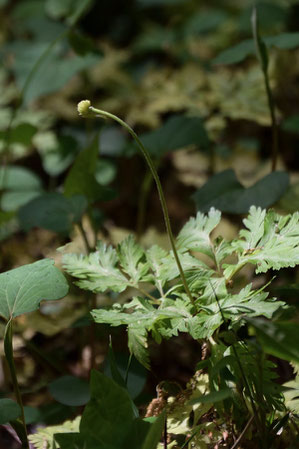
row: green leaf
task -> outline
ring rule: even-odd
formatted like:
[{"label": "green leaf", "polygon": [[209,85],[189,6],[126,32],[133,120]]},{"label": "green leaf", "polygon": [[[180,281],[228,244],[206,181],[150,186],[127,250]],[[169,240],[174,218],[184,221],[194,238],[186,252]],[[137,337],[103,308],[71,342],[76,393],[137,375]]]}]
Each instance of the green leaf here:
[{"label": "green leaf", "polygon": [[70,165],[72,163],[77,152],[78,142],[71,136],[65,135],[58,136],[54,146],[46,146],[43,148],[39,148],[39,153],[41,154],[43,165],[44,170],[50,175],[54,177],[59,175],[65,171]]},{"label": "green leaf", "polygon": [[102,186],[96,181],[95,174],[98,155],[99,151],[98,138],[96,138],[92,141],[91,145],[81,152],[77,157],[65,180],[64,187],[64,194],[68,197],[74,195],[83,195],[88,198],[89,202],[92,203],[99,200],[106,200],[111,199],[112,191],[106,187]]},{"label": "green leaf", "polygon": [[21,206],[40,194],[42,190],[41,180],[33,172],[23,167],[10,165],[12,166],[3,166],[0,170],[0,190],[4,191],[1,197],[1,206],[2,210],[7,211],[17,210]]},{"label": "green leaf", "polygon": [[153,424],[152,424],[150,429],[141,448],[142,449],[156,449],[157,446],[161,438],[161,437],[164,427],[166,417],[164,412],[162,412],[157,418]]},{"label": "green leaf", "polygon": [[[122,446],[122,449],[140,449],[141,446],[152,426],[149,422],[147,422],[140,418],[134,420],[129,431],[128,436],[124,442]],[[156,445],[154,449],[156,449]]]},{"label": "green leaf", "polygon": [[276,202],[285,192],[289,184],[289,175],[285,172],[274,172],[267,175],[252,186],[248,188],[244,188],[238,180],[233,170],[229,169],[217,174],[210,178],[206,184],[198,190],[193,196],[197,209],[203,212],[208,212],[211,206],[223,212],[241,214],[248,212],[250,206],[255,205],[263,208],[267,208]]},{"label": "green leaf", "polygon": [[69,234],[72,228],[73,224],[79,221],[87,206],[87,203],[85,197],[78,195],[68,199],[59,193],[46,193],[40,196],[39,196],[20,208],[18,215],[19,221],[22,228],[27,231],[34,227],[39,227],[63,234]]},{"label": "green leaf", "polygon": [[134,418],[134,412],[132,406],[132,402],[126,390],[120,386],[111,379],[96,371],[91,371],[90,390],[91,398],[84,411],[81,421],[80,428],[80,432],[86,439],[91,438],[98,443],[98,447],[105,447],[120,448],[127,435]]},{"label": "green leaf", "polygon": [[[37,131],[37,127],[29,123],[20,123],[20,124],[12,128],[9,133],[7,142],[8,144],[9,145],[13,143],[17,143],[21,144],[25,146],[29,146],[31,144],[32,138],[36,133]],[[6,136],[6,131],[0,131],[0,139],[4,139]]]},{"label": "green leaf", "polygon": [[146,274],[148,270],[148,265],[141,260],[145,258],[145,254],[141,246],[137,244],[133,236],[130,235],[120,243],[117,248],[117,253],[121,266],[123,270],[131,279],[133,284],[137,284]]},{"label": "green leaf", "polygon": [[130,351],[143,366],[148,369],[150,368],[149,357],[148,353],[147,332],[145,328],[140,326],[135,326],[133,324],[128,326],[128,346]]},{"label": "green leaf", "polygon": [[221,401],[222,401],[227,398],[232,396],[232,391],[229,389],[223,389],[218,391],[214,391],[205,395],[203,395],[192,400],[188,402],[189,405],[193,405],[199,403],[215,403]]},{"label": "green leaf", "polygon": [[72,406],[78,406],[85,405],[89,401],[90,397],[88,383],[84,380],[77,377],[67,375],[56,379],[49,384],[49,391],[55,400],[65,405]]},{"label": "green leaf", "polygon": [[173,116],[161,127],[148,133],[142,135],[141,139],[144,145],[152,155],[158,158],[162,157],[166,153],[193,144],[198,146],[203,149],[207,148],[209,144],[209,140],[200,118],[196,117],[178,116]]},{"label": "green leaf", "polygon": [[67,273],[81,280],[75,283],[81,288],[95,292],[103,292],[109,289],[118,292],[124,291],[130,284],[128,280],[116,266],[118,260],[116,250],[110,246],[106,246],[103,242],[98,242],[97,251],[88,255],[88,256],[72,254],[67,254],[63,256],[63,266]]},{"label": "green leaf", "polygon": [[[100,449],[98,445],[99,444],[95,442],[93,446],[89,443],[88,446],[86,440],[80,433],[62,433],[60,434],[54,434],[54,438],[55,442],[59,445],[59,449]],[[41,447],[40,445],[40,449],[43,449],[42,445]],[[37,449],[39,449],[39,445],[38,447],[37,445]],[[46,447],[50,447],[52,446],[48,446]]]},{"label": "green leaf", "polygon": [[[45,427],[38,427],[35,433],[28,437],[29,441],[38,449],[44,449],[45,447],[53,449],[56,449],[57,447],[55,443],[58,432],[64,435],[73,435],[78,436],[78,443],[82,441],[79,435],[79,427],[81,416],[77,416],[74,420],[70,421],[66,421],[57,425]],[[84,446],[79,446],[80,448],[84,449]],[[75,445],[71,447],[74,449]],[[68,448],[70,446],[64,446]]]},{"label": "green leaf", "polygon": [[163,260],[167,257],[167,252],[163,249],[157,245],[154,245],[146,251],[146,255],[147,261],[153,273],[148,275],[146,279],[150,282],[154,283],[160,292],[166,281],[163,275],[163,268],[164,264]]},{"label": "green leaf", "polygon": [[241,230],[240,235],[241,239],[235,241],[231,244],[239,255],[238,263],[234,265],[225,265],[224,275],[229,278],[243,266],[248,263],[256,265],[256,273],[262,273],[272,269],[278,270],[287,267],[293,267],[299,264],[299,256],[298,252],[299,238],[299,212],[292,215],[280,216],[270,211],[265,216],[265,211],[259,208],[252,206],[248,218],[243,221],[248,230]]},{"label": "green leaf", "polygon": [[20,267],[0,274],[0,315],[7,320],[16,316],[36,310],[39,306],[40,301],[45,300],[56,300],[65,296],[68,291],[68,285],[62,273],[54,265],[54,261],[50,259],[44,259],[37,262]]},{"label": "green leaf", "polygon": [[284,119],[281,126],[283,130],[289,132],[297,134],[299,133],[299,115],[296,114],[286,118],[287,119]]},{"label": "green leaf", "polygon": [[285,403],[286,407],[294,413],[299,415],[299,377],[298,375],[295,379],[290,381],[283,384],[283,386],[286,390],[284,391]]},{"label": "green leaf", "polygon": [[261,318],[247,318],[247,320],[254,328],[258,339],[266,353],[267,353],[287,361],[299,363],[299,336],[297,323],[293,322],[273,322],[267,321]]},{"label": "green leaf", "polygon": [[13,400],[4,398],[5,399],[0,399],[0,425],[3,425],[15,420],[21,415],[21,409],[19,405],[14,401]]},{"label": "green leaf", "polygon": [[[212,62],[215,64],[231,64],[238,63],[242,61],[248,57],[255,54],[255,47],[253,39],[247,39],[236,45],[225,50],[218,55]],[[299,46],[299,33],[283,33],[276,36],[270,36],[263,39],[266,46],[269,48],[273,46],[282,49],[291,49],[295,48]]]},{"label": "green leaf", "polygon": [[68,50],[67,46],[57,45],[47,54],[49,47],[48,42],[37,42],[33,46],[31,42],[22,40],[10,47],[15,57],[14,59],[15,63],[13,68],[17,83],[20,89],[23,88],[30,72],[37,61],[43,56],[25,92],[24,99],[25,104],[29,103],[41,96],[54,92],[60,89],[76,74],[90,67],[99,61],[99,56],[89,55],[82,57],[76,55],[68,54]]},{"label": "green leaf", "polygon": [[221,218],[221,213],[213,208],[209,211],[208,216],[205,216],[199,212],[197,214],[195,218],[192,217],[184,226],[180,232],[177,238],[177,249],[186,249],[203,253],[214,259],[213,245],[210,239],[210,235],[211,233],[219,223]]}]

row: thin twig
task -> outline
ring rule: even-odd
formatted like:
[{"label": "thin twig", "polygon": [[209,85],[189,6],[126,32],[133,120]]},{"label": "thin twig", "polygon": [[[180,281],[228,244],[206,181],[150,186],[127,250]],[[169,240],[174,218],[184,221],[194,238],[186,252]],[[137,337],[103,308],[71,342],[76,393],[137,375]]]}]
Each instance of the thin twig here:
[{"label": "thin twig", "polygon": [[254,418],[254,416],[251,416],[243,430],[231,448],[232,449],[236,449],[236,448],[244,436],[246,432],[251,424]]}]

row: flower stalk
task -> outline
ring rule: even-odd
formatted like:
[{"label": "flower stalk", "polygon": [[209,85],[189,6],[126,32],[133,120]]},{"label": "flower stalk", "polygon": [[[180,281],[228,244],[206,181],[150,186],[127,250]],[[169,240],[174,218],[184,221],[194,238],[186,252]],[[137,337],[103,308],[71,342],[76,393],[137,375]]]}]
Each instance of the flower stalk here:
[{"label": "flower stalk", "polygon": [[188,296],[191,303],[195,306],[195,302],[187,283],[175,244],[175,241],[172,230],[167,205],[161,183],[157,171],[149,153],[133,129],[125,122],[117,116],[106,111],[95,108],[92,106],[89,100],[83,100],[78,105],[78,111],[81,116],[87,118],[94,116],[115,121],[128,131],[135,141],[144,157],[154,179],[156,184],[162,209],[165,223],[166,229],[174,256],[185,291]]}]

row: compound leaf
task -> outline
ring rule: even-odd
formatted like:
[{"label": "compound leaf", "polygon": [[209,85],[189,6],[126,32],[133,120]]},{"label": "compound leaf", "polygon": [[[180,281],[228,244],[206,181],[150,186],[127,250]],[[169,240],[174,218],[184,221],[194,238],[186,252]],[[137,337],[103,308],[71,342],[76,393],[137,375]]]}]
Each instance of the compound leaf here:
[{"label": "compound leaf", "polygon": [[280,216],[271,211],[266,214],[262,209],[252,206],[248,217],[243,221],[248,230],[240,230],[240,236],[244,238],[237,240],[231,244],[239,255],[239,259],[237,265],[225,265],[224,275],[229,278],[243,266],[248,263],[256,265],[256,273],[262,273],[272,269],[277,270],[287,267],[293,267],[299,263],[299,255],[298,251],[299,241],[299,213],[297,212],[292,215]]},{"label": "compound leaf", "polygon": [[83,289],[95,292],[103,292],[109,289],[118,292],[124,291],[130,284],[128,280],[116,266],[118,260],[116,250],[110,246],[108,246],[102,242],[98,242],[97,251],[86,256],[73,254],[67,254],[63,256],[63,266],[67,273],[81,280],[75,283]]},{"label": "compound leaf", "polygon": [[133,236],[131,234],[119,244],[117,250],[118,257],[121,265],[123,269],[130,277],[133,283],[136,284],[144,277],[148,270],[148,265],[142,262],[141,259],[143,259],[145,255],[143,250],[140,245],[137,244]]},{"label": "compound leaf", "polygon": [[212,207],[207,216],[199,212],[197,213],[196,217],[192,217],[185,225],[180,232],[177,239],[177,243],[178,249],[186,249],[200,252],[206,254],[212,258],[214,257],[212,248],[212,244],[210,238],[210,234],[215,227],[219,224],[221,217],[221,213],[213,208]]}]

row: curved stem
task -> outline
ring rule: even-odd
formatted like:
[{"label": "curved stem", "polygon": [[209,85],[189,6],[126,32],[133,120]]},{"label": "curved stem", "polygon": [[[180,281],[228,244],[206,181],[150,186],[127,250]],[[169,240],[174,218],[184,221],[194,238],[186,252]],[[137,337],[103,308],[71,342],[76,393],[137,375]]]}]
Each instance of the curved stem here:
[{"label": "curved stem", "polygon": [[29,449],[29,441],[28,443],[26,424],[24,412],[24,408],[22,399],[17,378],[16,370],[13,355],[13,350],[12,337],[13,333],[12,324],[12,318],[6,325],[4,341],[4,348],[5,354],[8,364],[10,371],[12,382],[16,398],[21,410],[22,434],[18,432],[21,439],[23,443],[24,447]]},{"label": "curved stem", "polygon": [[148,165],[156,184],[164,217],[167,232],[176,263],[178,268],[183,285],[186,292],[192,304],[195,305],[195,301],[190,292],[178,254],[175,246],[175,242],[170,222],[167,205],[162,187],[157,171],[148,151],[132,128],[128,124],[118,117],[108,112],[89,106],[88,110],[94,113],[102,118],[108,118],[114,120],[127,130],[131,135],[136,142],[144,157]]}]

